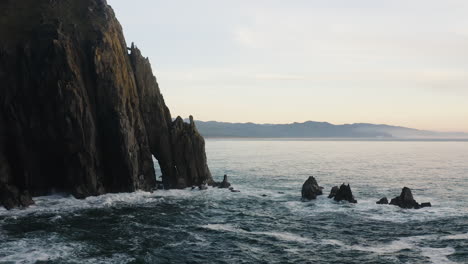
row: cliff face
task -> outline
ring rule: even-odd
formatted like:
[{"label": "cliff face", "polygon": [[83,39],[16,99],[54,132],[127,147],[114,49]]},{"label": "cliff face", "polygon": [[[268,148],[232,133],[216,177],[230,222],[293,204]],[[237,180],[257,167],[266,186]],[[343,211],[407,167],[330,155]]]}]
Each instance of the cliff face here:
[{"label": "cliff face", "polygon": [[140,50],[132,44],[129,55],[135,75],[140,101],[140,108],[148,135],[150,149],[158,161],[163,175],[163,184],[171,188],[183,188],[187,186],[198,185],[205,183],[212,184],[212,179],[211,174],[207,165],[204,141],[203,137],[199,134],[193,122],[193,117],[190,117],[190,124],[185,124],[180,117],[173,121],[169,110],[165,103],[157,82],[152,72],[151,66],[148,59],[142,56]]},{"label": "cliff face", "polygon": [[2,0],[0,6],[0,203],[6,207],[27,206],[30,201],[30,196],[42,195],[57,191],[70,193],[79,198],[111,192],[129,192],[137,190],[151,190],[157,185],[151,154],[157,158],[162,169],[164,185],[168,188],[180,188],[212,181],[206,162],[203,139],[192,124],[183,124],[179,118],[173,122],[149,63],[133,45],[128,53],[122,30],[112,10],[104,0]]}]

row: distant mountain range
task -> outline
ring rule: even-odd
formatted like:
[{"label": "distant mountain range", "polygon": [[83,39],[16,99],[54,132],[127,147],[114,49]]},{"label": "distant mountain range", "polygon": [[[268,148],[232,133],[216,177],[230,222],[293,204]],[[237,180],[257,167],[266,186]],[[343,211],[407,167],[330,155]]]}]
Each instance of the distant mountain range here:
[{"label": "distant mountain range", "polygon": [[397,126],[362,123],[336,125],[326,122],[319,122],[309,121],[302,123],[280,124],[231,123],[211,121],[195,121],[197,127],[200,133],[205,137],[241,137],[264,138],[383,138],[422,139],[468,139],[468,133],[446,132],[440,132],[421,130]]}]

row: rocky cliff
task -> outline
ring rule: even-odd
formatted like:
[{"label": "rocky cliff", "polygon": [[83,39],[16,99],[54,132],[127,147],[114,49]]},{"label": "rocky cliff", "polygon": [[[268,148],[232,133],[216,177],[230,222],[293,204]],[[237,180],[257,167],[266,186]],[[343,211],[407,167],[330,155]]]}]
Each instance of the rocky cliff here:
[{"label": "rocky cliff", "polygon": [[207,165],[203,139],[192,122],[186,125],[180,117],[173,121],[160,91],[149,62],[136,47],[127,48],[121,27],[109,5],[103,0],[1,0],[0,6],[0,203],[8,208],[28,205],[31,201],[30,196],[44,195],[53,192],[63,192],[70,193],[79,198],[111,192],[129,192],[137,190],[152,190],[156,185],[156,178],[151,155],[157,158],[162,171],[163,184],[168,188],[179,188],[213,182]]}]

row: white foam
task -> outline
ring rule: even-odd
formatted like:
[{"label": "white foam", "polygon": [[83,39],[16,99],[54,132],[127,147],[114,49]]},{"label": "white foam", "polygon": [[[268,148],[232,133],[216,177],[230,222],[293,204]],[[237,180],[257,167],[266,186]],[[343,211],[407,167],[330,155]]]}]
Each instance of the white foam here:
[{"label": "white foam", "polygon": [[260,235],[264,235],[274,237],[280,240],[293,242],[308,243],[308,244],[313,243],[313,240],[312,240],[308,238],[304,237],[294,234],[286,232],[250,232],[253,234]]},{"label": "white foam", "polygon": [[50,219],[50,221],[55,222],[60,220],[61,218],[62,220],[62,216],[58,215],[55,216]]},{"label": "white foam", "polygon": [[413,244],[406,241],[402,240],[393,241],[387,244],[376,245],[372,246],[352,245],[347,245],[342,242],[338,240],[322,240],[322,242],[326,244],[339,246],[347,250],[355,250],[359,251],[370,252],[380,254],[385,254],[398,252],[405,249],[409,249],[414,248]]},{"label": "white foam", "polygon": [[246,232],[245,230],[237,228],[232,225],[228,224],[206,224],[208,225],[203,225],[200,227],[207,229],[218,231],[233,232],[237,233]]},{"label": "white foam", "polygon": [[424,256],[429,258],[432,263],[437,264],[456,264],[458,263],[451,261],[446,257],[455,253],[455,249],[451,247],[441,248],[434,248],[424,247],[422,248],[421,249],[421,254]]},{"label": "white foam", "polygon": [[0,262],[5,262],[20,263],[24,264],[29,263],[35,263],[38,261],[52,261],[61,258],[65,258],[72,257],[74,252],[79,252],[81,248],[80,244],[74,243],[62,243],[58,242],[55,236],[52,236],[47,238],[36,238],[32,239],[28,238],[13,241],[9,241],[2,243],[2,247],[0,250],[0,255],[5,256],[0,258]]},{"label": "white foam", "polygon": [[[360,216],[369,219],[379,221],[398,223],[415,222],[422,222],[436,220],[441,218],[466,216],[467,212],[464,210],[460,210],[461,205],[457,202],[452,202],[443,204],[433,203],[433,207],[428,207],[420,209],[404,209],[391,205],[377,205],[375,199],[358,199],[358,203],[350,211],[350,208],[342,207],[341,211],[345,211],[356,216]],[[332,209],[333,207],[328,206]]]},{"label": "white foam", "polygon": [[346,250],[355,250],[367,252],[371,252],[377,254],[386,254],[395,253],[405,249],[420,249],[421,255],[429,258],[432,263],[439,264],[455,264],[455,262],[449,260],[447,257],[448,256],[455,253],[455,249],[451,247],[441,248],[419,247],[418,243],[424,240],[453,239],[465,239],[468,234],[461,234],[452,236],[439,237],[436,235],[419,236],[407,237],[401,238],[395,241],[388,243],[369,246],[355,245],[347,245],[341,241],[337,240],[322,240],[322,243],[333,245],[341,247]]},{"label": "white foam", "polygon": [[265,231],[261,231],[257,232],[253,231],[248,231],[241,229],[229,224],[207,224],[200,227],[204,228],[217,231],[229,232],[240,233],[250,235],[261,235],[266,236],[273,237],[277,239],[290,242],[309,243],[313,243],[314,241],[308,238],[302,236],[287,232],[281,232],[271,231],[273,232]]},{"label": "white foam", "polygon": [[[38,197],[34,197],[35,204],[26,209],[14,209],[9,211],[3,210],[0,211],[0,216],[16,217],[28,215],[34,213],[39,213],[43,212],[48,213],[59,213],[92,208],[102,208],[116,206],[122,204],[144,204],[159,201],[156,192],[152,193],[140,191],[130,193],[108,194],[98,196],[88,197],[82,200],[70,196],[58,195],[54,195]],[[57,221],[58,219],[52,219]]]},{"label": "white foam", "polygon": [[444,236],[440,237],[440,239],[445,240],[468,240],[468,233],[464,233],[466,234],[460,234]]},{"label": "white foam", "polygon": [[439,236],[433,235],[427,235],[425,236],[420,236],[404,237],[397,240],[392,241],[389,243],[380,244],[376,244],[371,246],[359,245],[348,245],[338,240],[330,239],[326,239],[322,240],[322,243],[330,245],[340,246],[346,250],[355,250],[374,253],[379,254],[384,254],[395,253],[405,249],[412,249],[419,248],[418,243],[424,240],[437,240]]}]

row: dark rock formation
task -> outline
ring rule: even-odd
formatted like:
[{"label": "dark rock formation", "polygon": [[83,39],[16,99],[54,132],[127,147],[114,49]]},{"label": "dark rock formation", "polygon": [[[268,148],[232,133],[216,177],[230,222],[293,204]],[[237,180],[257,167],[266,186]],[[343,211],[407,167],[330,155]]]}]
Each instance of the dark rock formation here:
[{"label": "dark rock formation", "polygon": [[429,207],[432,205],[429,203],[423,203],[423,206],[416,202],[416,201],[413,197],[411,190],[407,187],[404,187],[400,195],[392,199],[390,203],[391,205],[395,205],[406,209],[419,209],[423,207]]},{"label": "dark rock formation", "polygon": [[[198,132],[193,121],[193,117],[190,115],[190,124],[184,123],[181,117],[177,117],[173,123],[170,131],[171,139],[171,146],[173,161],[173,174],[168,174],[167,177],[171,180],[169,186],[173,188],[184,188],[193,185],[206,184],[213,185],[212,177],[209,169],[207,165],[207,161],[205,151],[205,142],[202,136]],[[165,175],[163,171],[163,180]]]},{"label": "dark rock formation", "polygon": [[333,186],[328,197],[329,198],[334,198],[339,189],[339,188],[338,186],[334,186],[334,188]]},{"label": "dark rock formation", "polygon": [[231,190],[234,188],[232,187],[231,186],[231,185],[228,180],[227,175],[224,175],[223,180],[222,182],[216,182],[212,181],[212,183],[210,185],[214,186],[212,187],[225,188],[229,188]]},{"label": "dark rock formation", "polygon": [[316,199],[317,196],[323,194],[322,189],[318,184],[316,180],[313,176],[310,176],[305,182],[302,187],[302,198],[306,200],[309,200]]},{"label": "dark rock formation", "polygon": [[17,207],[27,207],[35,203],[33,201],[31,196],[28,191],[26,191],[20,192],[16,187],[4,184],[0,186],[0,205],[4,206],[7,209],[11,209]]},{"label": "dark rock formation", "polygon": [[406,187],[404,187],[400,195],[396,197],[391,200],[390,204],[398,206],[402,208],[412,209],[416,209],[420,208],[420,206],[414,199],[412,193],[410,189]]},{"label": "dark rock formation", "polygon": [[11,208],[31,204],[30,196],[44,195],[54,191],[70,193],[79,198],[111,192],[131,192],[137,190],[153,190],[156,186],[156,179],[151,155],[157,158],[163,174],[162,179],[165,188],[181,188],[213,183],[207,164],[203,140],[192,121],[187,125],[180,117],[173,121],[162,96],[148,60],[133,44],[128,53],[121,27],[106,0],[2,0],[0,4],[0,55],[0,178],[0,202],[6,207]]},{"label": "dark rock formation", "polygon": [[424,202],[426,203],[421,203],[420,206],[422,208],[427,207],[431,207],[432,206],[430,202]]},{"label": "dark rock formation", "polygon": [[357,201],[355,200],[351,190],[351,188],[349,184],[348,185],[342,184],[334,196],[334,200],[339,202],[344,200],[349,202],[352,203],[357,203]]},{"label": "dark rock formation", "polygon": [[218,186],[220,188],[228,188],[232,185],[228,182],[227,177],[227,175],[224,175],[223,180]]},{"label": "dark rock formation", "polygon": [[383,198],[381,198],[378,202],[377,200],[376,204],[388,204],[389,203],[387,198],[385,197]]}]

